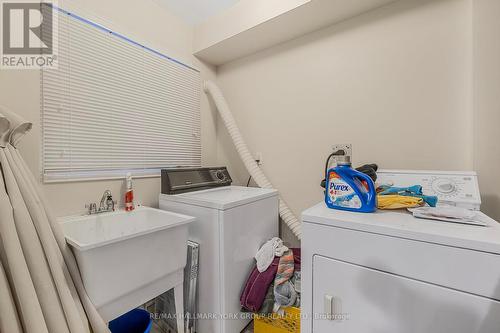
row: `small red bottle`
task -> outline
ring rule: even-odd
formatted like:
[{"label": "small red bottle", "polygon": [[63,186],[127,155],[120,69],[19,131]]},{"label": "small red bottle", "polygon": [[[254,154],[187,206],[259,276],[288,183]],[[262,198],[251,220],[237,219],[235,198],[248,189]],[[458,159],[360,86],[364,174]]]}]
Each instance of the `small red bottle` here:
[{"label": "small red bottle", "polygon": [[126,178],[126,183],[127,187],[125,195],[125,209],[126,211],[130,211],[134,210],[133,196],[132,181],[132,177],[131,173],[127,173]]}]

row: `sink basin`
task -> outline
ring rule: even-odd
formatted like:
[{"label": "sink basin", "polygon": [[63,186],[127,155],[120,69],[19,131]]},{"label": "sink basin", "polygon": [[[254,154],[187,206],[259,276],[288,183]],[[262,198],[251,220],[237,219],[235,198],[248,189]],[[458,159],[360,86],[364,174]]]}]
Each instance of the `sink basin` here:
[{"label": "sink basin", "polygon": [[192,217],[147,207],[138,207],[132,212],[119,211],[94,215],[67,217],[61,220],[67,243],[71,246],[77,261],[85,288],[90,298],[103,318],[109,321],[159,295],[175,286],[182,285],[184,268],[186,263],[188,232],[188,224],[195,219]]}]

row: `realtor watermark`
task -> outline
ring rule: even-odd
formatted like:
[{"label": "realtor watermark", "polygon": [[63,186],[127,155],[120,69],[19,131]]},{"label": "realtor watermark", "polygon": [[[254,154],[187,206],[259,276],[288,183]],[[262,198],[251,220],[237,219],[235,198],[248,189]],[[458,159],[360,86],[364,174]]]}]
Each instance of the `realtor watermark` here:
[{"label": "realtor watermark", "polygon": [[54,2],[37,2],[22,0],[0,0],[1,38],[1,54],[0,69],[29,69],[52,68],[57,67],[57,44],[58,38],[57,20],[53,13],[57,7]]},{"label": "realtor watermark", "polygon": [[151,319],[158,320],[175,320],[181,317],[184,319],[209,320],[252,320],[256,318],[265,318],[271,320],[283,319],[289,321],[299,321],[303,319],[322,320],[341,322],[351,320],[351,316],[350,313],[339,313],[335,314],[317,313],[310,315],[302,313],[297,314],[293,313],[286,313],[282,314],[274,313],[263,314],[248,312],[226,313],[214,313],[210,312],[206,313],[185,313],[181,315],[176,313],[160,312],[152,312],[150,315]]}]

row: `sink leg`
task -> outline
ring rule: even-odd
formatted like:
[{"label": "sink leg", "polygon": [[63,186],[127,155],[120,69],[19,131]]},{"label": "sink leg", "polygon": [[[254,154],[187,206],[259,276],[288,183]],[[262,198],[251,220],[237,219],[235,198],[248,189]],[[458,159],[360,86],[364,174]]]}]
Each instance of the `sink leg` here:
[{"label": "sink leg", "polygon": [[183,284],[180,284],[176,286],[174,288],[175,308],[176,310],[177,332],[180,333],[185,333],[184,324],[184,314],[183,293]]}]

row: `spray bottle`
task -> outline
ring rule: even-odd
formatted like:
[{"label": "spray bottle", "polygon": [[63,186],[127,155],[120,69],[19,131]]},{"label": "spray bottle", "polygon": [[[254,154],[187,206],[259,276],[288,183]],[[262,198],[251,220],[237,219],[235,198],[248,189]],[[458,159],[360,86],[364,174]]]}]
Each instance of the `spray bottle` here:
[{"label": "spray bottle", "polygon": [[132,176],[130,172],[126,174],[126,184],[125,203],[125,209],[126,211],[130,211],[134,210],[133,196],[132,181]]}]

